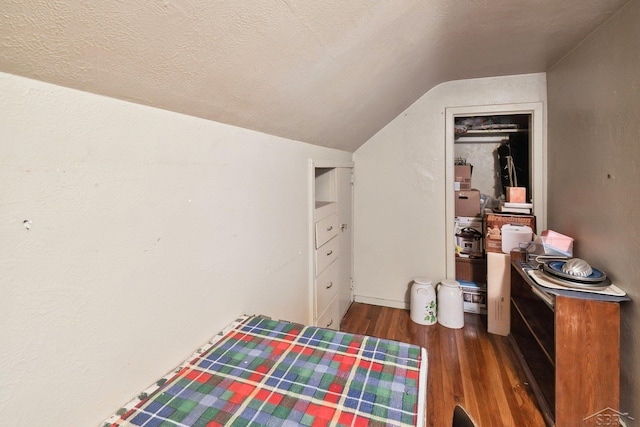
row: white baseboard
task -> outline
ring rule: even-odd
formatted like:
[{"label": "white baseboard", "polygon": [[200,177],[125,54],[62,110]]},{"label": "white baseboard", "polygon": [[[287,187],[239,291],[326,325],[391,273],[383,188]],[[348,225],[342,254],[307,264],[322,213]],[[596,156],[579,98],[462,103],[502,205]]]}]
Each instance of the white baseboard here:
[{"label": "white baseboard", "polygon": [[354,295],[354,302],[356,302],[387,307],[409,310],[410,308],[410,304],[404,301],[393,300],[371,297],[360,295]]}]

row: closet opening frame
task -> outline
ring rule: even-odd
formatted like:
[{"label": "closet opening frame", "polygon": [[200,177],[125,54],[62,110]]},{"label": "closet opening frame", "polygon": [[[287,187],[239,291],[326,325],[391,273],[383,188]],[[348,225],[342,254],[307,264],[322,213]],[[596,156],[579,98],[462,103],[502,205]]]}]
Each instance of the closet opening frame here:
[{"label": "closet opening frame", "polygon": [[531,192],[536,218],[536,226],[538,232],[546,229],[547,196],[546,179],[547,169],[546,152],[546,113],[543,102],[450,107],[445,109],[445,207],[446,225],[445,229],[446,265],[446,277],[455,279],[455,250],[454,237],[455,199],[454,187],[455,135],[454,129],[456,117],[531,114],[530,142]]}]

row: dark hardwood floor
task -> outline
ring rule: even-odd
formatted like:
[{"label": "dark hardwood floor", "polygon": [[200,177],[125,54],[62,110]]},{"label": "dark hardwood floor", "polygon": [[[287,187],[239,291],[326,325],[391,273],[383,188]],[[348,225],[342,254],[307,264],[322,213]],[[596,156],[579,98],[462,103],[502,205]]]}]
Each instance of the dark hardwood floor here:
[{"label": "dark hardwood floor", "polygon": [[416,344],[424,347],[428,354],[427,407],[427,426],[439,427],[451,426],[453,410],[457,402],[464,406],[480,427],[499,427],[514,426],[521,427],[545,425],[529,387],[506,337],[487,333],[486,316],[465,313],[465,326],[461,329],[450,329],[437,324],[428,326],[418,325],[410,320],[409,311],[354,302],[341,323],[341,331],[363,334]]}]

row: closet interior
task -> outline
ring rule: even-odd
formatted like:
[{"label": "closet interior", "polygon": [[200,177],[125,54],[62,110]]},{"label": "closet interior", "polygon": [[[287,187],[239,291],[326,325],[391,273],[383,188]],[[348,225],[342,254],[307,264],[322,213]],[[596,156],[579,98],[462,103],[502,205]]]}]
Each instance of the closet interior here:
[{"label": "closet interior", "polygon": [[[533,214],[531,171],[531,155],[532,149],[531,130],[532,114],[501,114],[499,115],[476,115],[455,117],[454,139],[455,213],[454,237],[455,241],[455,274],[464,291],[465,311],[483,314],[487,312],[486,286],[487,274],[486,259],[487,245],[487,215],[492,213],[503,214]],[[508,202],[514,195],[516,189],[523,193],[518,202]]]}]

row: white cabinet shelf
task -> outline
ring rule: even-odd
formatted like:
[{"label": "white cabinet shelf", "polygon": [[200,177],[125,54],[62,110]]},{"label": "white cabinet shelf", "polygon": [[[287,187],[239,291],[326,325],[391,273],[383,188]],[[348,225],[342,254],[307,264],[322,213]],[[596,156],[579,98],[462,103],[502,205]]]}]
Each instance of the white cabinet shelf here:
[{"label": "white cabinet shelf", "polygon": [[315,204],[314,218],[317,220],[322,219],[333,214],[337,213],[337,206],[336,202],[320,202],[316,201]]},{"label": "white cabinet shelf", "polygon": [[330,162],[310,162],[311,193],[310,218],[311,257],[310,282],[311,290],[309,298],[311,323],[317,326],[339,330],[341,320],[351,301],[351,214],[352,199],[351,192],[351,184],[352,164],[332,166]]},{"label": "white cabinet shelf", "polygon": [[318,326],[339,329],[340,320],[337,295],[339,286],[337,263],[339,247],[339,221],[337,207],[337,169],[332,167],[314,167],[313,182],[314,205],[313,218],[313,250],[314,254],[313,263],[313,314],[314,324]]}]

